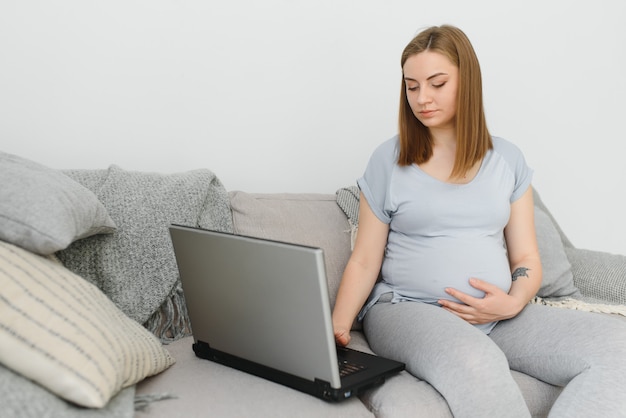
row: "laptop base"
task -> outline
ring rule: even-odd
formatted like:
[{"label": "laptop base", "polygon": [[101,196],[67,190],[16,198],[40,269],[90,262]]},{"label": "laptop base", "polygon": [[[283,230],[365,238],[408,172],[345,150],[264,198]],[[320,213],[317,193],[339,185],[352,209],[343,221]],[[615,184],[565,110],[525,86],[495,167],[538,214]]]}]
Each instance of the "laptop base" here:
[{"label": "laptop base", "polygon": [[197,357],[215,362],[274,382],[300,391],[330,402],[338,402],[358,395],[366,390],[384,383],[385,377],[383,376],[367,385],[352,389],[348,389],[344,388],[340,389],[332,388],[328,382],[318,379],[312,381],[278,370],[211,348],[208,343],[202,341],[198,341],[193,344],[193,350]]}]

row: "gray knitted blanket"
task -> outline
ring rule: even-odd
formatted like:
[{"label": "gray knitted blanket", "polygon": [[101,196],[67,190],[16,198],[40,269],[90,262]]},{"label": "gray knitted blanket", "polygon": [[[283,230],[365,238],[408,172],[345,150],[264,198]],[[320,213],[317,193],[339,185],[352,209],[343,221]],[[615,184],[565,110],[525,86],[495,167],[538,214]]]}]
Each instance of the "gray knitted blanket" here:
[{"label": "gray knitted blanket", "polygon": [[336,201],[339,206],[347,217],[351,230],[351,248],[354,248],[354,244],[358,230],[359,216],[359,201],[360,193],[357,186],[349,186],[337,190],[336,195]]},{"label": "gray knitted blanket", "polygon": [[114,234],[98,235],[77,241],[57,255],[66,267],[98,286],[127,316],[146,326],[162,339],[177,339],[188,333],[188,322],[175,258],[171,244],[168,226],[173,223],[231,232],[232,226],[228,194],[219,180],[211,171],[204,169],[172,174],[151,173],[127,171],[113,165],[107,170],[73,170],[65,173],[93,191],[107,209],[118,228]]}]

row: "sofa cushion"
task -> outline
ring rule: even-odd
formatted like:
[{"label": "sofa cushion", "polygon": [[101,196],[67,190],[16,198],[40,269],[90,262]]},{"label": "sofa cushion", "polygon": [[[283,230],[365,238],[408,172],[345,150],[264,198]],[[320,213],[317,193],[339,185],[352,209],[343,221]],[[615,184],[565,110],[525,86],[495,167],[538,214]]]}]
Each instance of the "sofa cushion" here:
[{"label": "sofa cushion", "polygon": [[59,263],[32,253],[6,242],[0,241],[0,362],[9,368],[40,384],[58,396],[82,406],[101,408],[120,390],[169,367],[174,361],[157,339],[139,324],[125,316],[99,289],[68,270]]},{"label": "sofa cushion", "polygon": [[0,152],[0,227],[0,239],[17,245],[30,251],[44,255],[48,255],[65,248],[76,240],[96,234],[114,232],[115,224],[102,204],[92,192],[59,171],[15,155]]},{"label": "sofa cushion", "polygon": [[207,417],[269,417],[276,418],[309,417],[313,418],[324,417],[348,418],[353,417],[374,417],[356,397],[339,403],[331,403],[259,377],[207,360],[196,357],[192,350],[193,337],[186,337],[167,346],[177,361],[176,365],[158,375],[146,379],[137,385],[137,395],[141,397],[156,394],[170,394],[173,398],[148,405],[145,409],[136,413],[136,418]]},{"label": "sofa cushion", "polygon": [[235,191],[230,193],[230,198],[234,232],[238,234],[270,239],[322,248],[324,253],[331,307],[333,306],[341,277],[350,253],[350,227],[345,216],[335,201],[335,196],[330,194],[252,194]]},{"label": "sofa cushion", "polygon": [[543,280],[537,295],[541,297],[581,297],[580,292],[574,283],[572,269],[558,231],[554,225],[546,212],[539,207],[535,205],[535,226],[543,272]]},{"label": "sofa cushion", "polygon": [[552,224],[558,232],[560,239],[562,243],[565,248],[573,248],[573,245],[560,226],[556,220],[543,201],[541,197],[536,188],[532,188],[533,195],[534,205],[543,211],[547,215],[550,220]]}]

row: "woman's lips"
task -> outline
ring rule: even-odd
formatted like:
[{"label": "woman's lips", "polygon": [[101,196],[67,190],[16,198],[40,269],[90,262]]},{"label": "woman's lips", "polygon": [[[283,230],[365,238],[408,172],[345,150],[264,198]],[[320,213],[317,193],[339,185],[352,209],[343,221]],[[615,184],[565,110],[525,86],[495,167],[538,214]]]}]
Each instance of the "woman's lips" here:
[{"label": "woman's lips", "polygon": [[429,118],[433,116],[437,112],[434,110],[424,110],[419,112],[420,116],[421,116],[425,118]]}]

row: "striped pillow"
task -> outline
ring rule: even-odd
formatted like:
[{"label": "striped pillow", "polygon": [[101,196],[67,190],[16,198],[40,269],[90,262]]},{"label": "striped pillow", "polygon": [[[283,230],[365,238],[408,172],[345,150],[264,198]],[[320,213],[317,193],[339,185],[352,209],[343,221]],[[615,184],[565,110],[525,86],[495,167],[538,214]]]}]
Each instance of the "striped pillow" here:
[{"label": "striped pillow", "polygon": [[32,253],[0,240],[0,363],[34,381],[60,397],[82,406],[96,408],[102,407],[123,388],[134,384],[148,376],[159,373],[173,364],[174,360],[155,337],[139,324],[126,316],[95,286],[71,272],[58,262]]}]

